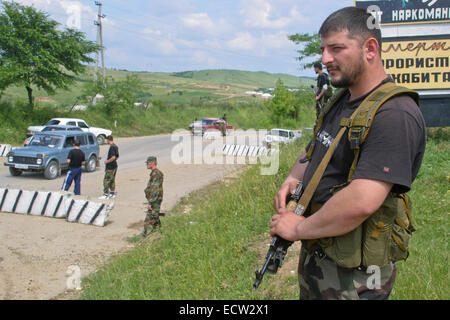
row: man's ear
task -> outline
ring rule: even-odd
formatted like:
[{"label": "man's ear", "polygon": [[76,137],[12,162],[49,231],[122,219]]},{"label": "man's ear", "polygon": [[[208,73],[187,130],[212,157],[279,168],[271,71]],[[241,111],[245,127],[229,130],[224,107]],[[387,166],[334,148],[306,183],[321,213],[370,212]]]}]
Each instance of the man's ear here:
[{"label": "man's ear", "polygon": [[378,41],[374,38],[370,38],[368,39],[367,39],[364,45],[364,52],[366,57],[368,61],[372,61],[375,58],[379,56],[381,48],[380,47]]}]

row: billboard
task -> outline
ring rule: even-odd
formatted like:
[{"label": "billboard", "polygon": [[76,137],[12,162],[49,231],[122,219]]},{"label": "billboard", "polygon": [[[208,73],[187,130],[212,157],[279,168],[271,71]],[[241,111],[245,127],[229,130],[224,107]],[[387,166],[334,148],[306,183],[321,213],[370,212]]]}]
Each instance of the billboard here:
[{"label": "billboard", "polygon": [[355,1],[355,6],[366,9],[372,12],[377,12],[380,25],[406,24],[425,23],[437,23],[450,22],[450,0],[381,0],[377,1],[364,0],[360,1]]},{"label": "billboard", "polygon": [[387,73],[393,78],[396,83],[415,90],[442,89],[450,89],[450,36],[446,39],[400,40],[384,39],[382,45],[382,57],[384,66]]}]

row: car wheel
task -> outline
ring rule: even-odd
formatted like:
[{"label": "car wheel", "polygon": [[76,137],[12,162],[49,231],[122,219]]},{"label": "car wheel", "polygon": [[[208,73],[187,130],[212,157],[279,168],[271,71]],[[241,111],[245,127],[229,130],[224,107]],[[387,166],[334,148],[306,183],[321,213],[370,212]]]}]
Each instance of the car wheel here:
[{"label": "car wheel", "polygon": [[92,155],[89,159],[85,166],[87,172],[92,172],[96,170],[97,166],[97,160],[96,156]]},{"label": "car wheel", "polygon": [[97,143],[100,145],[104,144],[105,142],[106,137],[104,135],[101,135],[97,136]]},{"label": "car wheel", "polygon": [[51,161],[46,168],[44,172],[44,174],[45,178],[51,180],[51,179],[55,179],[59,174],[59,172],[60,172],[58,163],[55,161]]},{"label": "car wheel", "polygon": [[12,167],[9,167],[10,174],[13,176],[19,176],[21,175],[23,171],[21,170],[16,169]]}]

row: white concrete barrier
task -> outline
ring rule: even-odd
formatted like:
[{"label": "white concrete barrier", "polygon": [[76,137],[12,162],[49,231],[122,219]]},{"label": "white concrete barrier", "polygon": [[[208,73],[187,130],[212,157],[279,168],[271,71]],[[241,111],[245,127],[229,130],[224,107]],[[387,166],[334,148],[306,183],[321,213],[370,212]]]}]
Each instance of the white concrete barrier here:
[{"label": "white concrete barrier", "polygon": [[7,144],[0,144],[0,156],[5,157],[6,157],[9,152],[10,152],[12,148],[11,145]]},{"label": "white concrete barrier", "polygon": [[108,203],[99,203],[78,199],[69,198],[65,200],[65,204],[67,215],[67,222],[78,222],[84,224],[90,224],[98,226],[104,226],[106,222],[110,216],[111,211],[114,206],[114,202]]},{"label": "white concrete barrier", "polygon": [[114,206],[114,202],[105,203],[73,198],[68,194],[63,194],[59,192],[34,191],[0,188],[0,212],[5,212],[17,214],[21,214],[57,218],[64,218],[70,222],[77,222],[85,224],[90,224],[98,226],[104,226],[109,217]]},{"label": "white concrete barrier", "polygon": [[262,146],[235,145],[224,145],[222,149],[222,153],[225,155],[239,156],[244,157],[251,157],[270,156],[274,154],[280,152],[276,149],[267,149],[266,147]]}]

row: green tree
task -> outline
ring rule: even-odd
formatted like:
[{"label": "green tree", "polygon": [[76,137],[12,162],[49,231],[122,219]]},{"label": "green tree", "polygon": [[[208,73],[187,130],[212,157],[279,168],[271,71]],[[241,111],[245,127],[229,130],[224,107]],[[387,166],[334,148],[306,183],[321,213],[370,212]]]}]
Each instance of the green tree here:
[{"label": "green tree", "polygon": [[283,118],[292,117],[295,111],[295,103],[294,98],[292,94],[285,86],[282,80],[278,78],[274,92],[274,96],[271,101],[269,107],[272,113],[275,122],[279,124]]},{"label": "green tree", "polygon": [[144,89],[142,80],[136,75],[127,75],[126,79],[124,80],[117,81],[112,78],[106,79],[105,86],[101,85],[101,80],[97,86],[92,87],[98,91],[93,92],[93,94],[100,93],[105,96],[103,104],[105,112],[109,115],[114,115],[127,110],[134,108],[134,103],[138,101],[137,95],[142,94]]},{"label": "green tree", "polygon": [[[302,46],[302,49],[298,50],[299,56],[297,59],[301,62],[303,69],[307,69],[312,67],[315,62],[321,62],[321,40],[318,34],[314,34],[310,35],[306,33],[302,34],[296,34],[288,36],[288,39],[292,41],[296,44]],[[308,57],[313,57],[314,61],[307,63],[302,63],[303,60]]]},{"label": "green tree", "polygon": [[58,30],[59,23],[50,19],[47,13],[37,10],[31,6],[23,6],[14,2],[1,1],[3,9],[0,15],[0,91],[13,84],[24,86],[27,90],[30,108],[33,106],[33,86],[43,89],[49,94],[53,94],[56,89],[68,89],[69,85],[73,83],[75,76],[85,72],[85,63],[94,62],[89,55],[99,49],[95,43],[85,39],[85,34],[76,30],[67,28],[63,30]]}]

